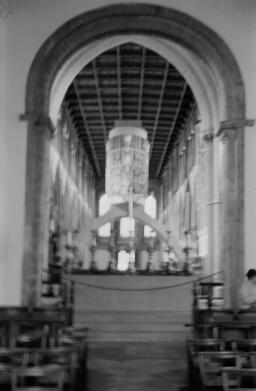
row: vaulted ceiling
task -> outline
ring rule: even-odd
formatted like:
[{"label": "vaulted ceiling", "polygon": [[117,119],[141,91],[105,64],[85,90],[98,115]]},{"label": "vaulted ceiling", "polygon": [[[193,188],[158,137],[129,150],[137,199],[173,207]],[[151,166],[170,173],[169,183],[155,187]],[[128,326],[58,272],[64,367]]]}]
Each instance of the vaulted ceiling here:
[{"label": "vaulted ceiling", "polygon": [[115,120],[141,120],[144,128],[148,131],[148,137],[151,144],[149,173],[150,177],[160,177],[166,163],[173,144],[175,140],[183,130],[187,119],[195,102],[191,89],[181,74],[168,62],[153,51],[132,43],[127,43],[114,48],[103,53],[83,68],[73,81],[66,94],[64,101],[65,108],[93,165],[95,172],[98,177],[104,176],[105,170],[105,144],[109,131],[113,128]]}]

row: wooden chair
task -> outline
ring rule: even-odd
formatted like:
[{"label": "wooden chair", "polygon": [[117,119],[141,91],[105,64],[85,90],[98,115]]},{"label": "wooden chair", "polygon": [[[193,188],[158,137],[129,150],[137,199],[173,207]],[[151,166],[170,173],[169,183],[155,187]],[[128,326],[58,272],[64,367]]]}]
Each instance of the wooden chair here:
[{"label": "wooden chair", "polygon": [[199,361],[199,366],[200,378],[203,391],[204,390],[215,387],[221,387],[222,383],[222,369],[233,367],[232,368],[241,369],[241,358],[239,354],[234,352],[201,352],[198,357]]},{"label": "wooden chair", "polygon": [[79,359],[82,370],[86,370],[87,354],[88,348],[87,350],[89,328],[87,327],[68,327],[60,330],[60,334],[58,338],[58,346],[63,347],[71,347],[76,348],[79,353]]},{"label": "wooden chair", "polygon": [[245,352],[256,352],[256,339],[242,339],[244,340],[239,340],[233,341],[232,346],[233,350],[235,350]]},{"label": "wooden chair", "polygon": [[65,348],[57,347],[59,348],[42,349],[32,352],[34,357],[34,363],[36,366],[49,365],[58,365],[64,370],[66,375],[65,379],[69,384],[71,389],[74,390],[76,386],[77,371],[79,366],[78,357],[78,353],[79,353],[77,348]]},{"label": "wooden chair", "polygon": [[207,351],[205,352],[214,351],[220,351],[225,349],[225,341],[221,339],[192,339],[194,340],[189,340],[188,343],[193,349],[196,352],[194,353],[200,352]]},{"label": "wooden chair", "polygon": [[7,348],[0,348],[0,384],[6,384],[11,382],[11,374],[14,367],[25,367],[28,363],[28,354],[22,350],[18,350],[18,351]]},{"label": "wooden chair", "polygon": [[64,388],[65,372],[61,366],[55,365],[50,365],[48,366],[39,366],[29,367],[25,368],[13,369],[12,373],[11,378],[12,391],[63,391]]},{"label": "wooden chair", "polygon": [[32,322],[26,321],[24,322],[17,322],[15,326],[16,327],[15,334],[14,339],[13,337],[12,347],[31,348],[46,348],[47,344],[47,341],[49,337],[49,327],[47,324],[39,322]]},{"label": "wooden chair", "polygon": [[10,350],[6,348],[1,348],[0,351],[0,383],[1,385],[5,384],[10,383],[11,379],[11,372],[13,365],[12,355]]},{"label": "wooden chair", "polygon": [[248,352],[242,352],[242,367],[245,368],[252,368],[256,369],[256,353],[255,351],[252,351]]},{"label": "wooden chair", "polygon": [[256,368],[256,340],[254,339],[250,339],[246,340],[237,340],[232,342],[232,350],[235,351],[239,352],[242,356],[242,367],[245,368]]},{"label": "wooden chair", "polygon": [[[86,350],[87,349],[88,339],[89,328],[87,327],[67,327],[62,329],[61,328],[61,332],[59,336],[59,342],[62,343],[66,344],[65,343],[69,344],[74,343],[79,345],[82,350]],[[63,336],[63,342],[61,339]]]},{"label": "wooden chair", "polygon": [[187,360],[188,376],[189,382],[195,386],[200,382],[199,358],[200,353],[204,352],[208,352],[217,353],[225,349],[225,343],[223,340],[211,339],[195,339],[187,341]]},{"label": "wooden chair", "polygon": [[9,328],[7,323],[0,323],[0,347],[6,347],[8,346],[9,336]]},{"label": "wooden chair", "polygon": [[241,391],[251,391],[256,389],[256,369],[247,369],[223,368],[222,375],[222,380],[223,390],[226,391],[230,391],[234,390]]},{"label": "wooden chair", "polygon": [[207,339],[195,339],[197,340],[192,340],[188,341],[187,346],[187,351],[188,361],[189,371],[191,368],[192,372],[193,370],[199,367],[198,357],[200,353],[205,352],[219,352],[224,350],[225,348],[225,343],[223,340]]}]

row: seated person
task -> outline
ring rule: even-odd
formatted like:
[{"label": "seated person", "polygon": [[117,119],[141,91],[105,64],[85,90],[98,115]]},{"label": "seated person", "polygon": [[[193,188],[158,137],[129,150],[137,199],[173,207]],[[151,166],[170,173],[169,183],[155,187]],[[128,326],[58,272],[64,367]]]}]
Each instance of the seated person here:
[{"label": "seated person", "polygon": [[247,279],[246,279],[241,287],[240,292],[240,296],[241,308],[244,309],[254,309],[256,312],[256,270],[254,269],[249,269],[246,275]]}]

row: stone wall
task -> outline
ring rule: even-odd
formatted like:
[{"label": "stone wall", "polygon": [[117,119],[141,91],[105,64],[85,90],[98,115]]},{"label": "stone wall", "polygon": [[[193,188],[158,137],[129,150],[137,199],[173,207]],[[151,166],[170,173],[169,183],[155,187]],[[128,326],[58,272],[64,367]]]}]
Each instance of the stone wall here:
[{"label": "stone wall", "polygon": [[163,198],[161,216],[163,223],[167,226],[174,236],[180,243],[183,248],[187,245],[187,238],[186,233],[189,232],[189,238],[191,245],[195,247],[197,255],[206,257],[208,249],[202,242],[201,236],[207,236],[208,229],[207,212],[207,164],[206,145],[203,132],[200,126],[197,109],[193,109],[183,131],[174,143],[174,147],[172,151],[168,162],[163,174]]},{"label": "stone wall", "polygon": [[[83,148],[66,110],[62,107],[54,135],[51,141],[50,150],[51,192],[50,218],[49,227],[52,236],[57,237],[58,247],[57,261],[64,263],[67,258],[73,259],[86,267],[90,262],[91,228],[92,223],[95,213],[95,182],[94,173],[85,151]],[[71,249],[69,250],[65,249],[68,244]]]}]

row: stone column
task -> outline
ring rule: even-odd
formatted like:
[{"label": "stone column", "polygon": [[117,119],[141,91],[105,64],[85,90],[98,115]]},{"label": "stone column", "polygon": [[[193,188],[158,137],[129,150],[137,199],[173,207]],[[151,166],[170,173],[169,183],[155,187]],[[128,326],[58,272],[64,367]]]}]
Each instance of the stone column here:
[{"label": "stone column", "polygon": [[221,214],[222,222],[222,233],[223,233],[221,254],[223,259],[224,275],[224,291],[225,307],[237,310],[239,303],[239,289],[243,279],[244,269],[244,131],[245,121],[224,121],[221,125],[218,135],[220,136],[223,143],[222,174]]},{"label": "stone column", "polygon": [[213,211],[214,197],[214,178],[213,171],[214,167],[213,154],[213,141],[214,137],[212,132],[204,134],[204,139],[207,143],[206,158],[207,172],[206,176],[207,184],[207,197],[206,199],[208,211],[207,219],[208,221],[207,226],[208,224],[208,253],[207,260],[208,266],[205,265],[205,270],[207,274],[211,274],[213,271],[214,247],[215,243],[214,232],[214,215]]},{"label": "stone column", "polygon": [[41,278],[43,261],[48,251],[49,229],[47,229],[49,225],[50,199],[50,143],[53,132],[53,125],[48,117],[43,117],[38,119],[28,118],[27,155],[25,209],[24,246],[23,258],[22,305],[33,306],[40,304],[41,292]]}]

